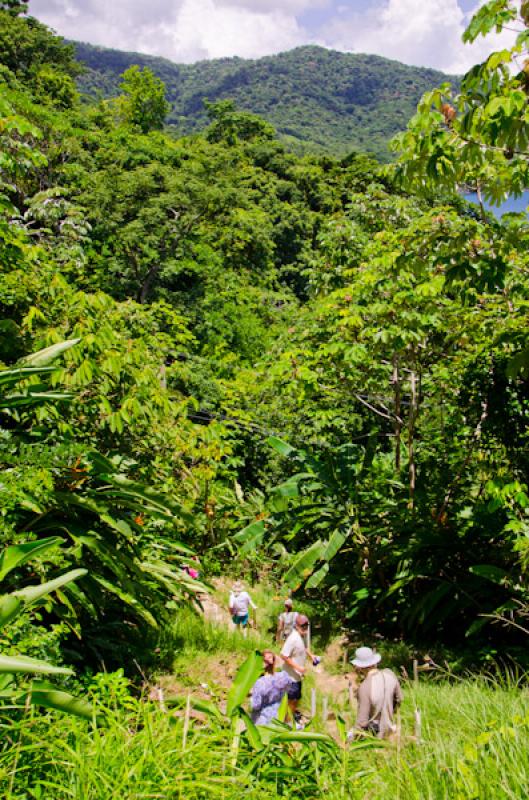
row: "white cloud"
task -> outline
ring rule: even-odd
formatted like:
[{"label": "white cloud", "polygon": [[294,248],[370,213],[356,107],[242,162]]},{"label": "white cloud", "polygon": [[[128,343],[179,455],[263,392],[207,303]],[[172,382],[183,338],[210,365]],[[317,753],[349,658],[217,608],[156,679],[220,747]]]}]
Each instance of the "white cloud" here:
[{"label": "white cloud", "polygon": [[178,24],[175,34],[178,52],[183,54],[183,60],[192,60],[194,52],[201,51],[211,58],[236,55],[249,58],[256,57],[289,49],[303,43],[304,35],[294,16],[281,10],[273,9],[267,12],[257,12],[233,6],[220,7],[214,0],[184,0],[178,19]]},{"label": "white cloud", "polygon": [[479,40],[471,46],[463,44],[461,37],[471,15],[464,13],[456,0],[388,0],[364,12],[353,12],[336,19],[331,19],[322,32],[321,40],[326,46],[345,51],[373,53],[414,65],[434,67],[450,73],[461,73],[467,70],[471,65],[480,61],[493,49],[508,45],[512,40],[512,34],[505,32],[500,37],[494,36]]},{"label": "white cloud", "polygon": [[322,5],[326,0],[255,0],[179,0],[96,0],[32,0],[30,12],[65,37],[124,50],[136,51],[163,56],[178,62],[237,55],[250,58],[286,50],[304,43],[305,36],[295,17],[295,11]]},{"label": "white cloud", "polygon": [[[375,0],[366,7],[366,0],[30,0],[30,12],[66,37],[114,48],[160,55],[179,62],[236,55],[251,58],[278,52],[311,42],[339,50],[378,54],[414,65],[436,67],[447,72],[460,73],[486,56],[491,50],[509,43],[513,35],[507,32],[490,40],[479,39],[473,46],[463,45],[461,36],[470,16],[462,11],[460,2],[468,8],[468,0],[411,0]],[[308,32],[297,18],[307,11],[317,11],[315,19],[327,18],[318,31]]]},{"label": "white cloud", "polygon": [[170,33],[183,0],[171,0],[170,4],[164,0],[151,0],[147,3],[142,0],[31,0],[30,12],[62,35],[68,38],[119,49],[145,52],[171,57],[172,37]]},{"label": "white cloud", "polygon": [[232,6],[244,8],[249,11],[265,13],[272,11],[279,10],[289,14],[299,14],[312,9],[328,8],[333,0],[217,0],[217,6]]}]

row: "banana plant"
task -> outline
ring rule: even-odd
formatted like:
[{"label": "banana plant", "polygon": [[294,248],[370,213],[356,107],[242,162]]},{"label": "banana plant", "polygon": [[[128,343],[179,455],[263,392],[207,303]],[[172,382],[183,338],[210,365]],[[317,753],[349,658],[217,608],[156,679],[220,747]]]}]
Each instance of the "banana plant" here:
[{"label": "banana plant", "polygon": [[267,443],[298,469],[285,481],[272,489],[268,505],[271,512],[268,532],[263,520],[253,522],[233,537],[243,554],[263,544],[267,535],[266,544],[270,546],[280,541],[284,544],[294,543],[295,556],[291,558],[289,567],[283,577],[285,583],[295,589],[304,584],[308,589],[317,587],[325,578],[329,571],[331,562],[347,542],[361,543],[357,512],[359,500],[358,485],[364,471],[368,469],[374,454],[374,449],[347,444],[316,457],[275,437],[269,437]]},{"label": "banana plant", "polygon": [[21,360],[14,366],[0,371],[0,413],[10,416],[16,416],[18,409],[53,402],[70,400],[73,396],[67,392],[52,390],[46,379],[54,372],[55,368],[52,363],[57,357],[78,343],[77,339],[63,341],[29,355]]},{"label": "banana plant", "polygon": [[[29,704],[58,710],[87,719],[94,718],[94,711],[90,703],[83,699],[74,696],[47,682],[40,680],[32,680],[28,686],[20,685],[20,681],[34,676],[71,675],[72,669],[55,666],[47,662],[22,655],[7,655],[0,652],[0,703],[24,707]],[[36,607],[45,597],[47,601],[52,593],[86,575],[86,569],[78,568],[64,573],[53,579],[40,584],[28,586],[0,595],[0,631],[29,610]],[[0,555],[0,586],[4,583],[7,575],[35,558],[41,558],[63,541],[58,537],[50,537],[46,539],[27,542],[7,547]]]},{"label": "banana plant", "polygon": [[[43,497],[34,496],[25,490],[17,512],[15,531],[23,531],[39,539],[60,535],[65,546],[61,550],[61,564],[74,567],[80,561],[88,568],[83,578],[69,589],[76,603],[65,603],[57,612],[78,619],[82,609],[86,623],[97,622],[98,630],[103,616],[113,625],[116,617],[107,613],[109,608],[124,607],[136,623],[156,628],[167,604],[172,599],[184,600],[208,590],[201,582],[189,579],[180,564],[191,557],[192,552],[174,537],[175,528],[184,524],[188,528],[193,525],[193,517],[165,494],[129,477],[127,464],[118,457],[108,457],[94,450],[74,445],[66,463],[53,464],[53,488]],[[26,357],[9,369],[0,370],[0,425],[9,418],[10,436],[22,441],[29,423],[22,415],[35,407],[71,399],[71,394],[49,389],[57,368],[51,363],[79,342],[78,338],[55,344]],[[34,446],[34,450],[45,452],[45,445],[39,441]],[[6,489],[0,481],[0,495]]]}]

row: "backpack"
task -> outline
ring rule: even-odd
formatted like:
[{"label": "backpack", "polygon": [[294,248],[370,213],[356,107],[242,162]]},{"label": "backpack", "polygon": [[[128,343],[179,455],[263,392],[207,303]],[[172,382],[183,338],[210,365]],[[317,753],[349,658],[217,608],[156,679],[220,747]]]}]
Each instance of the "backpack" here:
[{"label": "backpack", "polygon": [[283,631],[282,636],[286,639],[294,629],[298,613],[294,611],[289,612],[283,612],[282,616],[283,620]]}]

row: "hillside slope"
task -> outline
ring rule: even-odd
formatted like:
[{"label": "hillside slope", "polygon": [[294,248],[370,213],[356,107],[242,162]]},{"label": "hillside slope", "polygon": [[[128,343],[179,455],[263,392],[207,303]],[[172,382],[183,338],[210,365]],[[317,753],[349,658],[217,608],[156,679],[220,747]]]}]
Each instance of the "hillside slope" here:
[{"label": "hillside slope", "polygon": [[165,82],[172,109],[168,121],[182,134],[203,128],[207,121],[203,100],[235,99],[238,107],[261,115],[275,126],[282,137],[298,150],[324,151],[342,156],[354,149],[375,153],[382,161],[391,158],[386,144],[393,135],[404,128],[422,94],[448,78],[435,70],[412,67],[372,55],[338,53],[315,46],[305,46],[277,55],[254,60],[227,58],[188,64],[176,64],[164,59],[76,43],[77,58],[88,68],[79,81],[81,90],[91,95],[111,96],[117,94],[120,74],[132,64],[149,67]]}]

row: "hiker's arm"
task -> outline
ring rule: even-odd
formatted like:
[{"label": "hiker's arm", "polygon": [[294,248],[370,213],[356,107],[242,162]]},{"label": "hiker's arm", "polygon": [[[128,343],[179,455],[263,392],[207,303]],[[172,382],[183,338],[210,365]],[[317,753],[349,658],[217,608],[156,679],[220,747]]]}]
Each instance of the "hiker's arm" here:
[{"label": "hiker's arm", "polygon": [[253,688],[251,696],[251,706],[252,710],[257,711],[261,709],[263,705],[263,698],[261,693],[260,688],[256,682]]},{"label": "hiker's arm", "polygon": [[403,697],[402,689],[401,688],[400,683],[397,682],[394,693],[394,703],[395,707],[397,707],[402,703]]},{"label": "hiker's arm", "polygon": [[276,641],[279,642],[282,640],[282,635],[284,628],[284,623],[283,619],[279,618],[278,621],[276,635]]},{"label": "hiker's arm", "polygon": [[302,667],[299,665],[289,657],[285,655],[281,654],[280,655],[283,661],[292,669],[300,675],[304,674],[306,670],[305,667]]},{"label": "hiker's arm", "polygon": [[253,602],[250,596],[248,595],[249,604],[251,605],[252,609],[256,610],[257,608],[257,607]]},{"label": "hiker's arm", "polygon": [[363,684],[359,687],[358,694],[358,709],[355,727],[358,729],[366,730],[369,724],[371,707],[369,693],[366,686],[365,688]]}]

